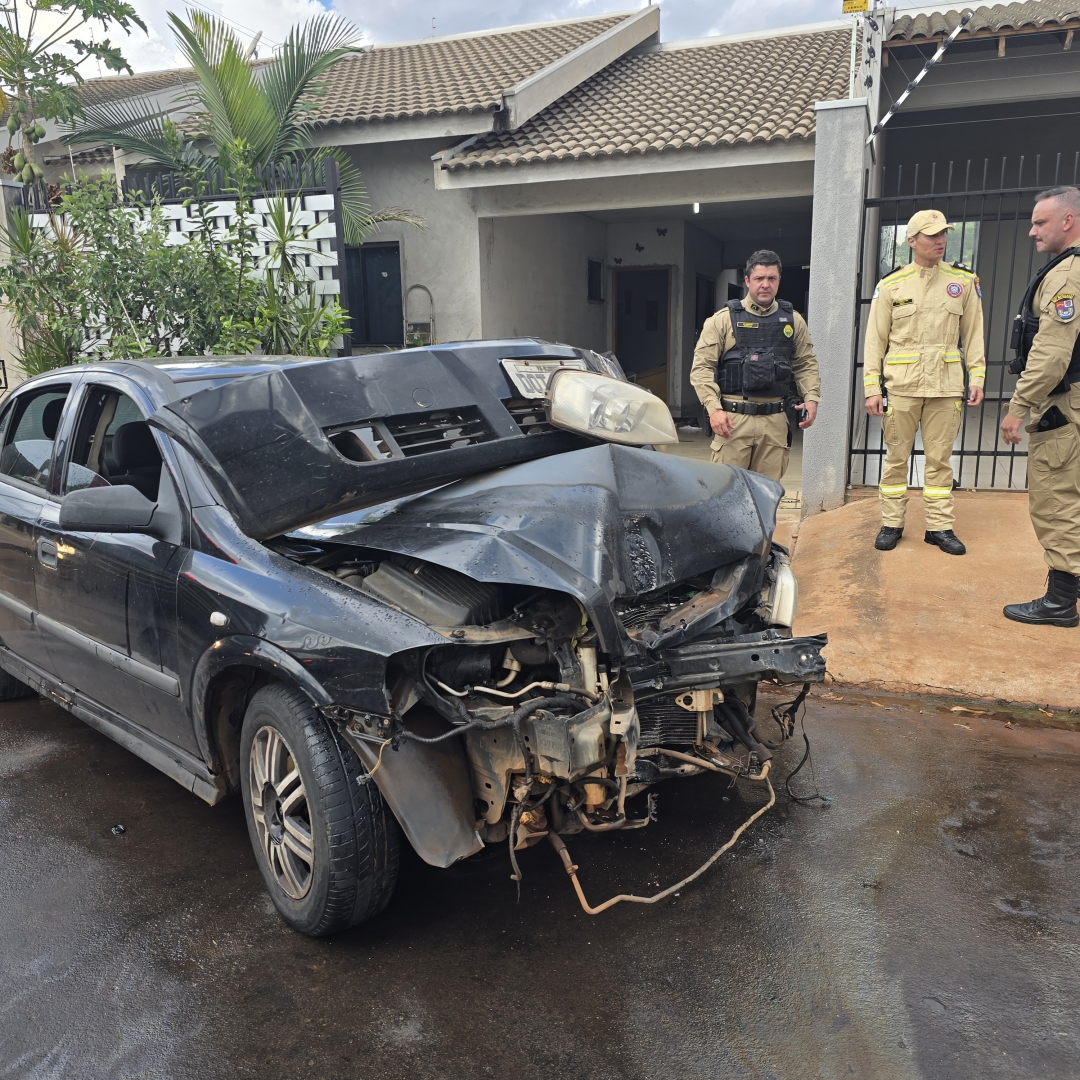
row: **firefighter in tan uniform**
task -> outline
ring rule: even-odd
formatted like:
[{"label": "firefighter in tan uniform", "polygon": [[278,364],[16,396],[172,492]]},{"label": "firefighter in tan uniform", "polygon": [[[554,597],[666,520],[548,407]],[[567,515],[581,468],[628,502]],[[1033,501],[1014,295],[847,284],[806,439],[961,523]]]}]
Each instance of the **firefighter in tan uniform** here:
[{"label": "firefighter in tan uniform", "polygon": [[902,535],[906,512],[908,463],[920,425],[925,457],[924,477],[925,541],[952,555],[965,555],[966,549],[953,530],[953,474],[950,463],[954,442],[961,424],[965,365],[970,385],[968,404],[974,407],[982,403],[985,365],[981,295],[978,278],[968,269],[943,263],[949,224],[940,212],[928,209],[915,214],[907,224],[907,240],[913,251],[913,262],[880,280],[873,294],[865,342],[864,389],[868,414],[881,417],[886,451],[879,487],[883,523],[874,544],[878,550],[893,550]]},{"label": "firefighter in tan uniform", "polygon": [[786,413],[801,404],[799,427],[805,429],[813,424],[820,399],[819,370],[805,321],[789,303],[775,300],[783,267],[777,253],[762,249],[751,256],[744,269],[748,295],[743,301],[731,301],[705,322],[694,353],[690,380],[710,419],[712,431],[712,461],[749,469],[780,481],[787,470],[792,437]]},{"label": "firefighter in tan uniform", "polygon": [[1043,548],[1049,569],[1046,595],[1032,601],[1004,607],[1005,616],[1018,622],[1073,627],[1080,623],[1076,602],[1080,585],[1080,310],[1080,191],[1074,187],[1058,187],[1037,195],[1030,232],[1040,252],[1056,256],[1034,277],[1024,297],[1012,339],[1018,354],[1009,371],[1021,373],[1000,430],[1006,443],[1017,445],[1025,418],[1030,413],[1028,456],[1029,511],[1035,532]]}]

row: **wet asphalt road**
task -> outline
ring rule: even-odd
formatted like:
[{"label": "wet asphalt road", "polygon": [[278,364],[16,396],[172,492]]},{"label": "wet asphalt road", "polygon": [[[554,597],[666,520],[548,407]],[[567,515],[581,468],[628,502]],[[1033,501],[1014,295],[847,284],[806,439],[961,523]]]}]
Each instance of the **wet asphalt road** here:
[{"label": "wet asphalt road", "polygon": [[[66,713],[36,700],[0,705],[0,1077],[37,1078],[470,1078],[644,1080],[648,1078],[1076,1078],[1080,1072],[1080,734],[1006,727],[905,706],[888,709],[818,699],[806,715],[820,784],[833,801],[826,807],[793,805],[784,797],[713,870],[677,898],[651,908],[621,906],[595,919],[583,915],[549,846],[524,853],[522,901],[517,905],[505,857],[441,872],[408,860],[394,902],[378,920],[335,939],[314,942],[287,930],[264,895],[237,800],[212,809]],[[698,865],[763,798],[761,790],[729,792],[711,776],[661,789],[659,822],[644,832],[570,841],[590,900],[671,881]],[[789,744],[779,756],[783,776],[802,747]]]}]

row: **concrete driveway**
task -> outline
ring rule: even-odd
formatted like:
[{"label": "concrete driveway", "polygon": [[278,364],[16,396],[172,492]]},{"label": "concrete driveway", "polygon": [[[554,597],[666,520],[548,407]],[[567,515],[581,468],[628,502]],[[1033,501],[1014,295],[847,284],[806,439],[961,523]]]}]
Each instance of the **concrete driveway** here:
[{"label": "concrete driveway", "polygon": [[[440,873],[409,859],[392,907],[374,922],[330,941],[311,941],[285,929],[261,889],[238,801],[211,808],[57,708],[34,700],[0,706],[0,1078],[420,1078],[534,1080],[648,1078],[1075,1078],[1080,1047],[1080,734],[1013,727],[904,702],[818,699],[806,714],[818,779],[831,804],[801,807],[780,794],[777,806],[709,874],[671,901],[652,908],[621,906],[595,919],[583,915],[549,847],[526,852],[520,904],[504,856]],[[570,843],[590,900],[671,881],[699,864],[761,800],[764,793],[728,791],[718,778],[703,778],[661,791],[659,822],[643,832]],[[801,740],[779,754],[780,777],[799,759]]]}]

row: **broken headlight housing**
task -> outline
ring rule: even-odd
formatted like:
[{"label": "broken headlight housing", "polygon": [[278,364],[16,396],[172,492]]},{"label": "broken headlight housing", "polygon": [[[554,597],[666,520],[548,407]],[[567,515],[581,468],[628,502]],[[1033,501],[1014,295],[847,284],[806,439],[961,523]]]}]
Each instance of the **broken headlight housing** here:
[{"label": "broken headlight housing", "polygon": [[589,372],[564,369],[554,373],[549,388],[550,395],[549,418],[554,426],[608,441],[638,446],[679,442],[676,428],[667,406],[657,397],[641,387]]},{"label": "broken headlight housing", "polygon": [[770,588],[764,599],[767,610],[766,621],[769,625],[776,626],[791,627],[794,622],[798,606],[798,584],[790,565],[789,557],[778,552],[773,570],[773,580]]}]

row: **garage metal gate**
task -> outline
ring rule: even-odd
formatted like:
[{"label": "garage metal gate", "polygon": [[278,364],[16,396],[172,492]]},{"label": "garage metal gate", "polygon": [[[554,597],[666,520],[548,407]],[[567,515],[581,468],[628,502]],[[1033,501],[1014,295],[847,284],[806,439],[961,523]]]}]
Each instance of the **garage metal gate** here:
[{"label": "garage metal gate", "polygon": [[[1066,155],[989,159],[890,167],[882,172],[879,196],[865,199],[863,238],[856,308],[857,327],[850,440],[851,451],[849,481],[852,485],[877,485],[885,454],[880,419],[866,416],[864,406],[862,344],[872,293],[879,278],[911,260],[905,234],[906,221],[919,209],[935,208],[959,227],[951,234],[946,259],[973,267],[981,279],[987,352],[986,398],[980,408],[964,408],[962,427],[953,453],[954,487],[1025,490],[1027,481],[1026,440],[1015,448],[1000,441],[999,427],[1017,379],[1006,371],[1012,321],[1030,277],[1042,262],[1028,234],[1035,194],[1053,185],[1076,184],[1080,176],[1080,152]],[[909,467],[909,485],[922,484],[923,450],[917,442]]]}]

